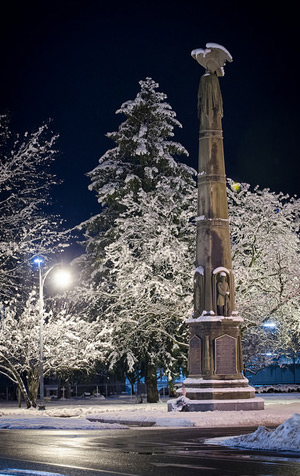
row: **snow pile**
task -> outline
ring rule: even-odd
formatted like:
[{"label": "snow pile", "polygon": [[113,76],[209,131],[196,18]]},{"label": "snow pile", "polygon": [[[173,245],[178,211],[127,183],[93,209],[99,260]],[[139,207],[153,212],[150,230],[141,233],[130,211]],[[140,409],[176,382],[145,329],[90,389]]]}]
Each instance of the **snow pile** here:
[{"label": "snow pile", "polygon": [[181,412],[188,408],[188,404],[190,403],[190,399],[189,399],[183,395],[183,396],[178,397],[175,401],[171,401],[172,411],[172,412],[176,412],[180,411]]},{"label": "snow pile", "polygon": [[276,428],[272,430],[260,425],[256,431],[248,435],[242,435],[237,437],[227,438],[219,441],[219,444],[232,447],[240,447],[250,449],[270,450],[277,451],[300,451],[300,414],[296,413],[294,415]]}]

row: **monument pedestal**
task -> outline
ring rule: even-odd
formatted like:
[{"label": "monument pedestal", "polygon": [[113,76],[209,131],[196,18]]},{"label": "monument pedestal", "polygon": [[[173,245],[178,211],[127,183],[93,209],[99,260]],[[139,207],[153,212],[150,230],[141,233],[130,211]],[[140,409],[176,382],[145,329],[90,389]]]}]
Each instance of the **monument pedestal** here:
[{"label": "monument pedestal", "polygon": [[[190,329],[189,376],[183,383],[183,387],[177,391],[178,396],[185,396],[188,400],[188,411],[207,411],[218,410],[222,411],[253,410],[264,410],[264,399],[255,396],[255,389],[249,385],[248,379],[242,374],[243,366],[240,332],[240,324],[242,320],[239,316],[235,315],[227,317],[221,316],[214,316],[210,314],[195,319],[191,318],[188,322]],[[168,405],[168,411],[172,411],[175,400],[169,400]]]},{"label": "monument pedestal", "polygon": [[[264,410],[264,400],[259,397],[254,398],[242,400],[231,399],[233,400],[192,400],[187,402],[188,406],[188,411],[193,412],[218,411],[237,411],[244,410],[242,411],[260,410]],[[176,399],[168,401],[168,412],[173,411],[173,405]]]}]

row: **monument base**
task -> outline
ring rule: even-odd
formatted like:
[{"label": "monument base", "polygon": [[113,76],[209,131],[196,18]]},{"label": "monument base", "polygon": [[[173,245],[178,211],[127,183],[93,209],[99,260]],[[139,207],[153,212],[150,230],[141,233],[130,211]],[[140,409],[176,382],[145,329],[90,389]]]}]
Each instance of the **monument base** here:
[{"label": "monument base", "polygon": [[255,397],[255,389],[249,385],[248,379],[241,375],[240,378],[233,378],[227,379],[223,378],[205,379],[201,377],[188,378],[184,380],[182,388],[177,389],[178,398],[173,400],[168,401],[168,411],[174,411],[179,406],[175,404],[180,398],[179,405],[184,401],[184,411],[212,411],[216,410],[223,411],[237,411],[242,410],[247,411],[264,409],[264,400],[259,397]]},{"label": "monument base", "polygon": [[[219,411],[237,411],[244,410],[242,411],[264,410],[264,400],[259,397],[254,397],[256,398],[242,399],[216,400],[191,400],[185,397],[186,408],[185,406],[185,411],[192,412]],[[174,407],[177,399],[172,399],[167,402],[169,412],[174,411]]]},{"label": "monument base", "polygon": [[[223,378],[216,379],[192,378],[188,377],[183,383],[184,391],[184,395],[191,400],[209,400],[250,399],[255,397],[255,389],[249,385],[248,379],[240,375],[241,378],[221,379]],[[179,388],[176,393],[179,396],[183,394],[183,388]]]}]

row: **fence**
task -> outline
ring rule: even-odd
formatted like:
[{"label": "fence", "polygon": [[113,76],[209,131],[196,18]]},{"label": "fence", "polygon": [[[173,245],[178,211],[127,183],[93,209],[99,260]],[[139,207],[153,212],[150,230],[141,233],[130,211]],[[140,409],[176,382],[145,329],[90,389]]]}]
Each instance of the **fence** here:
[{"label": "fence", "polygon": [[[51,398],[58,399],[62,397],[80,399],[89,398],[93,396],[98,396],[102,395],[106,397],[117,395],[122,396],[128,396],[137,401],[143,401],[146,399],[147,391],[147,386],[143,383],[137,383],[132,386],[128,383],[120,382],[100,384],[99,383],[83,384],[66,384],[61,386],[57,383],[53,382],[51,383],[45,383],[45,398]],[[2,384],[4,385],[0,385],[0,400],[4,400],[8,401],[17,399],[16,390],[16,386]],[[158,388],[159,396],[166,399],[169,395],[168,383],[164,382],[158,382]]]}]

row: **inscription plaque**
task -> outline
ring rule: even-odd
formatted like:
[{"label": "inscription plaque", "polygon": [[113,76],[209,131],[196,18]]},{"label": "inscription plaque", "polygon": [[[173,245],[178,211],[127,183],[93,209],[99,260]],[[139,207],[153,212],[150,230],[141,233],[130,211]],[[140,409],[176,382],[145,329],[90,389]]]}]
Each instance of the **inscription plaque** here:
[{"label": "inscription plaque", "polygon": [[189,360],[189,373],[192,374],[200,374],[201,372],[201,340],[198,336],[193,336],[190,341]]},{"label": "inscription plaque", "polygon": [[224,335],[215,339],[215,362],[216,374],[222,374],[220,375],[229,374],[235,374],[237,371],[237,345],[236,338],[228,335]]}]

